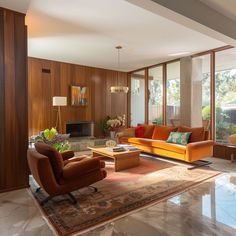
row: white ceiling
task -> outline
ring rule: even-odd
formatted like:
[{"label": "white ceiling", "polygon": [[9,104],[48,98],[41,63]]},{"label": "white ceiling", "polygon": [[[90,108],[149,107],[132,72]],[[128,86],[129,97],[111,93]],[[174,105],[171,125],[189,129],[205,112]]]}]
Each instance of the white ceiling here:
[{"label": "white ceiling", "polygon": [[[154,64],[179,57],[180,56],[169,56],[172,54],[186,52],[186,55],[225,45],[225,43],[221,42],[162,17],[148,11],[123,0],[72,0],[68,1],[62,0],[31,0],[27,13],[26,22],[28,26],[28,52],[29,56],[61,61],[78,64],[111,69],[117,69],[117,52],[114,46],[122,45],[121,56],[121,70],[128,71]],[[15,2],[14,11],[18,3],[20,12],[27,4],[30,0],[0,0],[1,7],[4,2],[12,3]],[[24,7],[19,4],[20,2]]]}]

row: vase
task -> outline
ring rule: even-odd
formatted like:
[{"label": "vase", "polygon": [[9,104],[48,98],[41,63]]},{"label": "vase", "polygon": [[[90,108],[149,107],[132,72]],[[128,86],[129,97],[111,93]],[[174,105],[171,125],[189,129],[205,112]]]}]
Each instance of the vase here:
[{"label": "vase", "polygon": [[110,131],[110,137],[111,139],[115,139],[116,132],[114,131]]}]

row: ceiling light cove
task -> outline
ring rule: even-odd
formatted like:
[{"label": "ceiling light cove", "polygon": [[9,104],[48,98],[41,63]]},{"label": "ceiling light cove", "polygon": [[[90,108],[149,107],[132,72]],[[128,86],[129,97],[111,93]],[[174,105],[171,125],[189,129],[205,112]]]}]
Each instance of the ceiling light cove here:
[{"label": "ceiling light cove", "polygon": [[168,54],[168,56],[173,57],[179,56],[183,56],[191,54],[191,52],[176,52],[178,53],[174,53]]}]

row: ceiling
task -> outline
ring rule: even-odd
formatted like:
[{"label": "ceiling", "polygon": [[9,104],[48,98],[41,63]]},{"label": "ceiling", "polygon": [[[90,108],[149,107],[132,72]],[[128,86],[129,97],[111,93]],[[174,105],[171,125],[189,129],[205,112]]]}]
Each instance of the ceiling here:
[{"label": "ceiling", "polygon": [[234,0],[201,0],[201,2],[202,2],[215,10],[219,12],[225,16],[235,21],[236,21],[236,1]]},{"label": "ceiling", "polygon": [[[225,45],[224,43],[162,17],[130,3],[124,0],[70,0],[69,2],[64,0],[6,0],[4,1],[0,0],[1,6],[11,8],[10,4],[14,3],[14,11],[19,6],[19,11],[26,12],[26,6],[28,6],[26,21],[28,28],[28,52],[29,56],[91,66],[109,69],[117,69],[117,53],[115,46],[122,44],[120,70],[124,71],[128,71],[180,57],[194,53]],[[209,3],[214,1],[207,0]],[[216,0],[213,2],[221,2]]]}]

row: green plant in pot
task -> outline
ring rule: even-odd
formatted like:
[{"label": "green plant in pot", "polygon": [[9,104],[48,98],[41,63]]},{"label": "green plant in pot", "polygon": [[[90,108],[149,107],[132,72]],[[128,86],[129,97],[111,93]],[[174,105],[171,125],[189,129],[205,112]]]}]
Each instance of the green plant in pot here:
[{"label": "green plant in pot", "polygon": [[70,134],[59,134],[55,128],[50,128],[52,129],[45,129],[45,130],[40,132],[38,136],[35,138],[35,142],[42,142],[47,144],[55,148],[57,151],[62,152],[69,150],[70,150],[70,146],[68,141],[69,135]]}]

